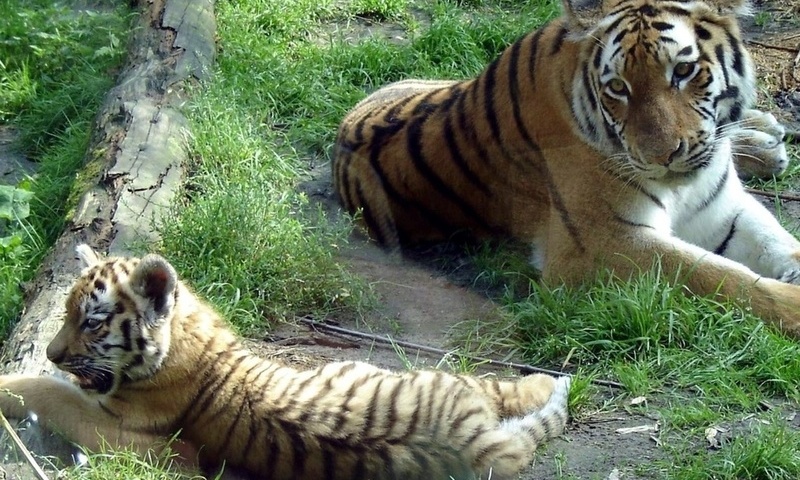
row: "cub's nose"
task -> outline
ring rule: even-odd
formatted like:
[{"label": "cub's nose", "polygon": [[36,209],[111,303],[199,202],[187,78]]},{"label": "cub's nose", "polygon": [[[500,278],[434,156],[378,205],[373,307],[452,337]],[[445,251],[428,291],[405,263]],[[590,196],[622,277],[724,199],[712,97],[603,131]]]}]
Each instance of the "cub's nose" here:
[{"label": "cub's nose", "polygon": [[51,342],[48,346],[46,350],[46,355],[49,360],[53,363],[57,365],[62,363],[66,356],[66,350],[55,345]]}]

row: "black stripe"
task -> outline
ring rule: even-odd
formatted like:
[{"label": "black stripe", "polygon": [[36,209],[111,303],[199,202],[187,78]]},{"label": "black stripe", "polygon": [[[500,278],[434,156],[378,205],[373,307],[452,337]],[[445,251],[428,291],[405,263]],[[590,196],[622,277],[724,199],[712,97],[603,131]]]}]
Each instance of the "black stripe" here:
[{"label": "black stripe", "polygon": [[653,21],[650,26],[659,31],[666,31],[670,30],[674,28],[674,25],[670,23],[659,21]]},{"label": "black stripe", "polygon": [[248,356],[240,353],[240,355],[232,364],[227,366],[228,370],[224,376],[216,376],[216,381],[205,389],[199,390],[204,393],[197,399],[198,402],[202,401],[199,406],[196,406],[195,410],[197,414],[186,420],[190,423],[194,423],[203,415],[207,413],[207,411],[212,403],[217,397],[217,392],[219,388],[228,382],[239,366]]},{"label": "black stripe", "polygon": [[703,26],[699,25],[695,25],[695,33],[699,39],[707,41],[708,40],[712,38],[712,36],[711,32],[704,28]]},{"label": "black stripe", "polygon": [[384,378],[380,378],[372,388],[373,388],[372,396],[367,406],[365,413],[365,420],[361,429],[361,437],[366,440],[372,440],[373,438],[370,434],[376,422],[376,411],[378,410],[378,406],[380,390],[382,386]]},{"label": "black stripe", "polygon": [[[293,478],[298,479],[304,478],[305,467],[308,457],[308,448],[305,439],[300,433],[293,429],[288,429],[286,431],[291,440],[290,442],[293,452]],[[302,428],[302,425],[297,427]]]},{"label": "black stripe", "polygon": [[518,65],[521,48],[520,42],[518,42],[511,47],[511,55],[509,63],[509,88],[510,92],[512,109],[515,122],[518,131],[528,147],[538,154],[540,150],[538,146],[534,142],[524,123],[520,109],[521,107]]},{"label": "black stripe", "polygon": [[370,145],[370,164],[380,183],[388,197],[403,210],[410,210],[413,206],[418,212],[430,225],[439,227],[440,230],[454,231],[455,229],[448,221],[435,213],[418,202],[404,198],[393,186],[387,177],[380,164],[380,158],[385,143],[404,128],[406,124],[398,122],[387,126],[373,126],[373,140]]},{"label": "black stripe", "polygon": [[718,255],[724,256],[726,250],[727,250],[729,243],[732,239],[736,232],[736,223],[741,213],[737,213],[732,222],[728,233],[719,246],[712,251]]},{"label": "black stripe", "polygon": [[586,251],[580,233],[572,220],[561,196],[554,183],[550,170],[545,165],[540,170],[547,186],[553,205],[559,213],[562,222],[570,234],[578,249],[582,252]]},{"label": "black stripe", "polygon": [[[250,452],[259,432],[263,430],[264,427],[253,414],[250,419],[249,426],[249,432],[247,441],[243,450],[241,456],[245,459],[249,458]],[[248,408],[252,414],[253,408],[248,399]]]},{"label": "black stripe", "polygon": [[[457,107],[458,123],[459,129],[467,135],[469,140],[468,144],[477,154],[479,159],[483,165],[489,165],[492,160],[481,142],[477,138],[477,134],[475,128],[475,122],[469,120],[466,111],[466,107],[467,95],[462,95],[457,101]],[[477,82],[470,85],[473,92],[477,90]]]},{"label": "black stripe", "polygon": [[[389,395],[390,401],[386,415],[387,421],[386,433],[387,437],[394,428],[398,420],[397,404],[404,386],[407,381],[405,377],[401,377],[397,382]],[[404,434],[399,437],[404,438]]]},{"label": "black stripe", "polygon": [[633,227],[642,228],[646,228],[655,229],[650,225],[644,224],[632,221],[625,218],[615,213],[612,218],[616,221],[625,225]]},{"label": "black stripe", "polygon": [[275,477],[275,473],[278,465],[282,463],[281,437],[286,433],[278,426],[270,421],[265,419],[262,422],[264,426],[271,426],[273,431],[268,433],[265,438],[268,443],[267,453],[268,453],[267,457],[262,461],[262,465],[265,465],[264,479],[271,479]]},{"label": "black stripe", "polygon": [[687,17],[691,17],[691,12],[686,10],[679,7],[671,6],[664,6],[663,9],[664,12],[673,14],[679,16]]},{"label": "black stripe", "polygon": [[131,328],[131,324],[130,319],[126,319],[121,322],[120,326],[123,339],[123,343],[122,348],[126,351],[131,351],[132,349]]},{"label": "black stripe", "polygon": [[557,33],[556,33],[554,41],[551,48],[550,55],[551,56],[557,55],[560,51],[566,37],[569,32],[566,28],[562,25]]},{"label": "black stripe", "polygon": [[494,95],[496,71],[499,65],[499,58],[491,63],[482,76],[484,82],[483,86],[484,104],[485,106],[484,111],[486,120],[489,124],[493,139],[496,144],[502,144],[502,139],[500,133],[500,126],[494,106]]},{"label": "black stripe", "polygon": [[414,121],[409,124],[407,134],[407,146],[412,162],[421,175],[433,186],[436,191],[458,207],[466,217],[472,220],[485,230],[489,232],[493,230],[466,200],[460,197],[429,165],[422,150],[423,123],[427,120],[427,116],[418,116]]},{"label": "black stripe", "polygon": [[331,446],[326,445],[321,448],[322,460],[322,466],[324,478],[326,480],[335,480],[338,471],[337,464],[337,455],[333,452]]},{"label": "black stripe", "polygon": [[530,44],[531,44],[528,62],[529,62],[528,72],[529,76],[528,80],[529,82],[530,88],[535,89],[536,83],[536,64],[539,45],[544,29],[539,29],[530,37]]},{"label": "black stripe", "polygon": [[710,195],[702,201],[695,211],[695,215],[696,214],[707,208],[707,207],[717,199],[723,190],[727,183],[729,176],[730,169],[728,167],[725,171],[716,184]]},{"label": "black stripe", "polygon": [[[487,185],[478,177],[466,161],[458,145],[455,132],[453,125],[453,115],[447,115],[444,127],[444,137],[452,159],[461,172],[471,184],[486,195],[491,197],[491,192]],[[460,102],[461,92],[454,92],[454,102]],[[463,111],[458,109],[457,113],[460,117]]]},{"label": "black stripe", "polygon": [[[236,417],[229,427],[221,444],[222,450],[227,450],[233,433],[236,429],[242,417],[245,407],[249,408],[251,421],[253,416],[250,408],[249,393],[249,388],[252,384],[246,380],[254,370],[261,367],[261,364],[256,364],[249,368],[245,373],[242,380],[237,386],[235,391],[227,403],[222,406],[222,410],[230,413],[233,400],[236,396],[241,396],[239,403],[239,408]],[[247,458],[243,454],[241,458]]]},{"label": "black stripe", "polygon": [[666,210],[666,208],[662,201],[654,194],[650,192],[642,185],[635,181],[631,180],[629,184],[635,187],[636,190],[643,194],[659,207],[663,210]]},{"label": "black stripe", "polygon": [[732,52],[733,62],[732,66],[734,70],[740,77],[744,76],[744,61],[740,43],[738,39],[732,35],[730,31],[726,31],[726,36],[730,47]]},{"label": "black stripe", "polygon": [[605,30],[602,35],[602,38],[608,37],[620,24],[622,22],[627,19],[625,18],[627,17],[621,15],[616,18]]}]

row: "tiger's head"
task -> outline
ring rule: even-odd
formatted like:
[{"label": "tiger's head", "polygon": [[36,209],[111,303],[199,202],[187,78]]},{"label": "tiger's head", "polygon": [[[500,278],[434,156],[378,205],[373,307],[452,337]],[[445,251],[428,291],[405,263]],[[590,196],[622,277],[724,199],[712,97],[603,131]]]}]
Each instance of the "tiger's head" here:
[{"label": "tiger's head", "polygon": [[69,293],[66,303],[66,317],[60,330],[47,348],[47,357],[60,369],[74,375],[81,388],[102,394],[112,394],[123,382],[148,378],[159,369],[167,355],[170,343],[170,321],[177,297],[178,281],[175,269],[159,255],[147,255],[140,260],[135,258],[100,258],[88,245],[78,245],[77,253],[85,267]]},{"label": "tiger's head", "polygon": [[710,0],[689,2],[678,0],[563,0],[569,37],[584,44],[583,61],[572,85],[572,113],[581,136],[608,158],[615,173],[663,182],[684,181],[719,157],[731,156],[722,148],[730,143],[729,134],[745,109],[754,102],[755,83],[752,63],[742,44],[737,17],[748,9],[746,0]]}]

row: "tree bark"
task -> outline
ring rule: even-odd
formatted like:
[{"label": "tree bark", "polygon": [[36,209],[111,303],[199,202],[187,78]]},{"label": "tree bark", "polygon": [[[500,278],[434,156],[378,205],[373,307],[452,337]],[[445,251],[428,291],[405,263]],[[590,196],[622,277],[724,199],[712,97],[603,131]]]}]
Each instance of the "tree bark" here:
[{"label": "tree bark", "polygon": [[128,59],[115,87],[109,91],[95,121],[95,131],[85,158],[84,178],[97,171],[62,233],[26,292],[25,310],[6,343],[0,356],[0,368],[4,373],[51,374],[54,369],[45,356],[46,347],[60,327],[66,296],[80,269],[74,253],[77,244],[86,243],[98,250],[124,255],[135,242],[151,243],[158,239],[152,228],[173,197],[182,179],[182,169],[187,157],[187,123],[178,108],[185,99],[185,85],[206,79],[211,73],[215,51],[215,22],[212,0],[143,0],[139,6],[141,10],[129,48]]}]

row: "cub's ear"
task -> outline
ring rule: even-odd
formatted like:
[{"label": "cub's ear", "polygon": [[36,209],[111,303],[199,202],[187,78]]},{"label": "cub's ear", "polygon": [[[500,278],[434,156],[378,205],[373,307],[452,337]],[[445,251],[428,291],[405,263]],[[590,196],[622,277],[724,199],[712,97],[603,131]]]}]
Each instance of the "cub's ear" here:
[{"label": "cub's ear", "polygon": [[612,0],[562,0],[562,7],[563,15],[567,20],[571,32],[575,34],[583,34],[587,33],[596,27],[605,14],[608,8],[610,3],[616,3]]},{"label": "cub's ear", "polygon": [[89,245],[85,244],[79,244],[76,248],[76,253],[85,268],[93,266],[101,261],[100,257]]},{"label": "cub's ear", "polygon": [[129,282],[131,287],[135,293],[149,299],[149,304],[144,314],[145,322],[150,326],[155,326],[169,313],[174,306],[174,293],[178,283],[177,275],[173,267],[163,258],[151,253],[143,258],[131,274]]}]

